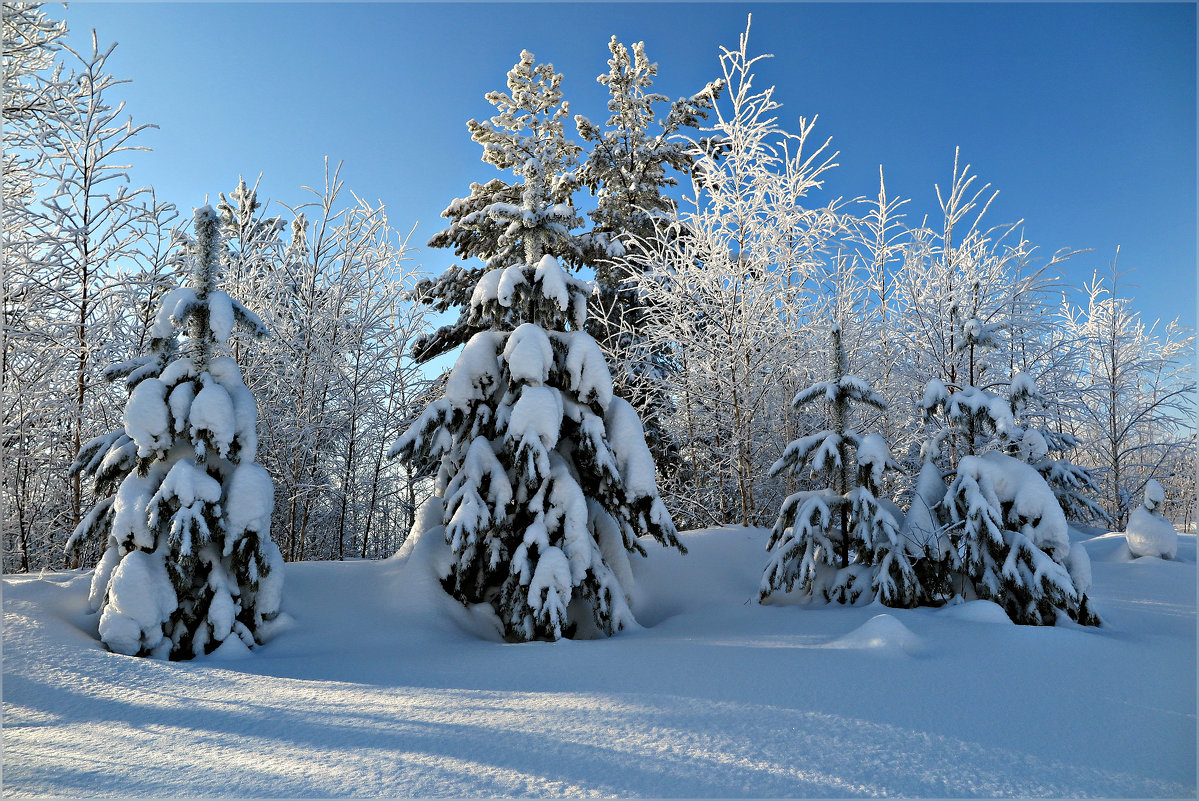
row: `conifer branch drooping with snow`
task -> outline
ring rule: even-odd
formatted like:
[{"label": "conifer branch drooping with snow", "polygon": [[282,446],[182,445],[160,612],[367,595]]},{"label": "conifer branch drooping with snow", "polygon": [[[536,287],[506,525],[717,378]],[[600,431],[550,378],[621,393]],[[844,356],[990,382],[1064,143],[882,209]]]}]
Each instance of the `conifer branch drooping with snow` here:
[{"label": "conifer branch drooping with snow", "polygon": [[278,615],[283,579],[283,560],[269,533],[274,489],[267,472],[255,461],[257,408],[236,364],[227,354],[226,342],[237,325],[260,337],[268,333],[258,317],[217,287],[221,243],[218,215],[207,205],[194,213],[194,238],[185,238],[188,284],[163,296],[146,356],[109,368],[110,378],[124,377],[131,393],[124,414],[124,428],[99,437],[83,446],[73,470],[92,477],[101,500],[70,537],[68,550],[91,538],[103,538],[107,545],[93,576],[89,604],[100,612],[99,633],[106,647],[122,654],[187,659],[222,647],[244,649],[261,643],[265,623]]}]

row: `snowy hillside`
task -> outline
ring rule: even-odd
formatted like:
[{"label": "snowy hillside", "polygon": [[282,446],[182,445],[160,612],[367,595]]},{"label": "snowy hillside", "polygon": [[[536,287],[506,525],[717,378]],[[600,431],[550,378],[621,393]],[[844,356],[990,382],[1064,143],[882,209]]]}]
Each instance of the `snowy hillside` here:
[{"label": "snowy hillside", "polygon": [[1084,542],[1093,564],[1095,604],[1105,626],[1017,627],[986,601],[942,610],[760,606],[756,601],[767,531],[728,528],[683,534],[688,556],[654,546],[637,566],[640,594],[634,609],[643,627],[605,640],[511,645],[496,641],[487,622],[437,593],[419,552],[380,562],[288,563],[281,625],[265,647],[241,659],[174,663],[108,654],[96,640],[97,619],[86,614],[89,571],[4,577],[4,792],[13,796],[427,796],[556,795],[728,796],[1196,796],[1196,556],[1194,535],[1181,535],[1175,561],[1130,557],[1123,536],[1070,531]]}]

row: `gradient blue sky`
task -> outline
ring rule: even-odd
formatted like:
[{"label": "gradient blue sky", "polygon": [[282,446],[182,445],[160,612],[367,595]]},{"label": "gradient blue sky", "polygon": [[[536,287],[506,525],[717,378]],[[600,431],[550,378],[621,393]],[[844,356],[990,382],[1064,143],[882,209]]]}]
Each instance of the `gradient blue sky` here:
[{"label": "gradient blue sky", "polygon": [[673,97],[693,93],[718,75],[719,45],[734,46],[752,11],[751,51],[775,54],[758,71],[760,85],[776,84],[784,125],[819,114],[815,137],[832,137],[841,164],[828,178],[831,192],[848,197],[876,192],[878,164],[884,164],[890,193],[911,197],[908,216],[936,215],[935,183],[948,184],[956,145],[983,180],[1002,192],[988,216],[995,224],[1024,218],[1026,235],[1047,256],[1061,247],[1094,249],[1073,259],[1067,278],[1076,284],[1105,269],[1121,245],[1120,267],[1139,269],[1125,280],[1146,317],[1196,319],[1196,4],[866,3],[569,3],[565,4],[367,3],[81,3],[46,10],[68,21],[76,47],[87,47],[92,27],[103,42],[120,42],[109,68],[132,81],[120,91],[135,121],[159,124],[142,139],[154,152],[137,156],[132,178],[186,211],[262,172],[262,195],[293,204],[305,200],[298,187],[323,181],[323,157],[344,161],[343,178],[360,196],[386,201],[394,225],[405,232],[416,222],[417,261],[437,272],[452,262],[452,254],[422,246],[442,225],[440,212],[471,183],[497,176],[466,132],[465,121],[493,114],[483,95],[504,86],[505,74],[525,48],[563,73],[572,112],[606,120],[604,89],[593,79],[606,70],[608,37],[645,41],[649,57],[661,65],[656,89]]}]

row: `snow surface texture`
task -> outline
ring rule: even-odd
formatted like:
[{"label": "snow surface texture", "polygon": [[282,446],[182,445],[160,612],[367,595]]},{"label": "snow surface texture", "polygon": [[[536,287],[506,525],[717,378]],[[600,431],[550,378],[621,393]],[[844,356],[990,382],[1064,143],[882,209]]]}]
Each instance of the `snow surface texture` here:
[{"label": "snow surface texture", "polygon": [[753,603],[768,531],[728,528],[681,535],[689,556],[648,543],[650,558],[633,560],[640,588],[634,611],[643,626],[608,639],[508,645],[478,616],[440,591],[437,572],[447,550],[440,536],[411,538],[398,557],[384,562],[288,563],[282,615],[274,621],[274,636],[249,659],[236,659],[238,643],[190,663],[135,659],[106,652],[96,640],[97,616],[84,614],[90,570],[4,578],[4,782],[10,796],[218,796],[255,797],[581,795],[681,797],[1011,796],[1194,797],[1196,792],[1196,575],[1194,535],[1181,536],[1176,560],[1132,559],[1121,535],[1071,529],[1072,550],[1089,551],[1102,628],[1014,626],[993,603],[980,601],[942,609],[764,606]]}]

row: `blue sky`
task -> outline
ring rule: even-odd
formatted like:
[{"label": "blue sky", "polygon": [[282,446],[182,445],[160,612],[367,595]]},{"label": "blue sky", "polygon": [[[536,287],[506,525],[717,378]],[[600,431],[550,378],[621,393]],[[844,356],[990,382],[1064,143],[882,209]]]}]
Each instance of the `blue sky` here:
[{"label": "blue sky", "polygon": [[120,91],[135,121],[160,125],[142,138],[154,151],[136,158],[132,179],[186,210],[263,172],[262,195],[292,204],[305,200],[299,186],[323,182],[323,159],[343,160],[346,185],[368,199],[385,201],[397,229],[416,227],[417,261],[436,272],[454,261],[451,253],[422,247],[442,225],[440,211],[474,182],[498,176],[466,133],[465,121],[494,113],[482,95],[503,88],[506,72],[526,48],[561,72],[572,112],[605,120],[605,93],[594,77],[606,70],[608,37],[643,42],[660,68],[656,89],[673,97],[693,93],[718,75],[719,45],[734,46],[752,11],[751,51],[775,54],[758,71],[760,85],[776,84],[783,125],[819,114],[815,137],[832,137],[841,165],[828,177],[831,192],[848,197],[876,192],[878,164],[884,164],[890,193],[913,198],[907,212],[914,218],[937,212],[934,183],[948,184],[955,150],[1001,193],[988,216],[994,224],[1024,219],[1026,236],[1047,256],[1061,247],[1094,249],[1074,259],[1066,277],[1077,284],[1108,265],[1120,244],[1122,268],[1139,268],[1125,280],[1147,318],[1179,316],[1196,325],[1196,4],[1152,4],[650,3],[482,4],[448,3],[80,3],[46,9],[69,23],[75,45],[86,48],[92,27],[103,42],[120,42],[109,67],[132,81]]}]

